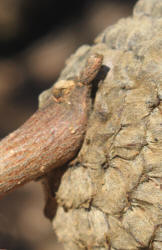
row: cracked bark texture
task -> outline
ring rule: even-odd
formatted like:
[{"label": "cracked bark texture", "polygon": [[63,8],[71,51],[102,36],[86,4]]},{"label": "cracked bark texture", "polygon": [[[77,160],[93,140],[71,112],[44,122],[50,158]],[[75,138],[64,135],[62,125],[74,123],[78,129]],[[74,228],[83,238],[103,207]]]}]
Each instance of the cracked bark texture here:
[{"label": "cracked bark texture", "polygon": [[[84,143],[75,161],[70,164],[69,168],[56,169],[43,180],[46,194],[46,206],[45,211],[47,216],[53,219],[53,227],[59,239],[63,243],[66,250],[96,249],[94,250],[117,249],[132,250],[145,248],[157,250],[162,249],[162,193],[161,189],[162,167],[162,0],[140,0],[134,8],[132,17],[122,19],[116,24],[107,28],[97,37],[93,46],[83,45],[67,62],[66,66],[59,79],[68,79],[79,73],[89,53],[96,52],[104,56],[103,65],[101,75],[106,75],[104,81],[100,81],[98,87],[89,121]],[[48,97],[49,91],[45,91],[40,98],[40,106],[44,101]],[[55,215],[56,199],[58,204],[57,211]],[[54,193],[57,189],[56,198]],[[106,74],[108,67],[110,71]]]}]

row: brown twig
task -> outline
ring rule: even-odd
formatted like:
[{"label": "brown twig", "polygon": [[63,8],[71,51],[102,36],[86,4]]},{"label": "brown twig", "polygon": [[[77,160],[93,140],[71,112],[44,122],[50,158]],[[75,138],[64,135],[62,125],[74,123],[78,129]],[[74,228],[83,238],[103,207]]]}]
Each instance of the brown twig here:
[{"label": "brown twig", "polygon": [[47,172],[66,163],[74,157],[82,143],[86,127],[88,115],[89,105],[90,82],[94,79],[100,68],[102,63],[102,56],[95,54],[89,58],[85,68],[78,79],[73,81],[59,81],[55,86],[47,102],[46,106],[37,111],[18,129],[0,141],[0,196],[3,196],[7,192],[27,182],[45,174]]}]

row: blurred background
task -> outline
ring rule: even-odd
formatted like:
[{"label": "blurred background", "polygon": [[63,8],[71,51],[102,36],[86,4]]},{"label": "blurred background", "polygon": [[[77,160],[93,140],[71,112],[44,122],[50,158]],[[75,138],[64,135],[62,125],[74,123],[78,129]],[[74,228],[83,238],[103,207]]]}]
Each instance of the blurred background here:
[{"label": "blurred background", "polygon": [[[134,0],[97,0],[67,1],[45,0],[0,0],[0,118],[0,139],[18,127],[37,109],[38,101],[38,95],[44,90],[50,87],[57,79],[61,70],[63,69],[65,61],[78,47],[84,44],[92,44],[94,39],[104,28],[115,23],[118,19],[131,15],[133,6],[138,1]],[[51,223],[43,216],[44,196],[39,182],[33,182],[9,194],[0,201],[0,249],[23,250],[63,250],[63,247],[57,241],[52,229]]]}]

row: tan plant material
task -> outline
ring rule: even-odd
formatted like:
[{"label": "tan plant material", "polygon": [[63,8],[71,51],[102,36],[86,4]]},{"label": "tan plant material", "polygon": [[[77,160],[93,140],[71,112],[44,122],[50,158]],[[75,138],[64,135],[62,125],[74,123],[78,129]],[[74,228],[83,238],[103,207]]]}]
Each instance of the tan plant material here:
[{"label": "tan plant material", "polygon": [[[3,147],[0,146],[0,157],[2,151],[4,160],[0,160],[0,166],[5,181],[1,178],[0,188],[2,194],[25,181],[22,168],[26,176],[30,176],[29,180],[38,176],[35,172],[30,173],[29,165],[38,173],[48,172],[43,180],[44,188],[46,195],[46,202],[45,213],[51,219],[59,240],[63,242],[66,250],[105,250],[109,249],[114,250],[162,249],[162,193],[161,189],[162,169],[162,34],[162,0],[140,0],[136,5],[133,12],[133,16],[121,20],[116,24],[106,29],[97,37],[93,46],[84,45],[68,60],[65,68],[62,72],[55,89],[46,90],[40,97],[40,109],[37,114],[43,126],[38,122],[33,123],[29,120],[17,133],[18,137],[11,135],[2,141]],[[78,81],[75,77],[79,73],[85,62],[88,55],[96,53],[103,56],[103,64],[101,68],[102,56],[98,66],[93,68],[95,73],[88,73],[88,81],[85,73],[81,74]],[[5,140],[14,144],[16,149],[22,143],[25,149],[21,155],[17,154],[19,161],[15,166],[4,159],[8,152]],[[95,77],[100,68],[101,75],[97,75],[98,89],[96,96],[92,91],[93,105],[90,110],[89,88],[84,82],[89,84]],[[69,168],[58,168],[49,172],[50,168],[61,166],[74,157],[80,148],[83,137],[84,142],[76,158],[69,164]],[[58,140],[56,149],[52,144],[56,145],[53,135],[53,125],[57,117],[56,124],[60,132],[57,136]],[[28,142],[28,148],[21,132],[22,128],[28,131],[32,134],[26,137]],[[19,164],[26,152],[31,157],[29,162]],[[57,148],[58,152],[57,157],[50,161],[50,165],[46,164],[46,154],[50,160]],[[8,159],[16,158],[16,150],[12,156],[12,147]],[[32,158],[32,148],[40,153]],[[77,128],[81,137],[75,137],[75,128]],[[63,112],[61,116],[54,112],[55,109]],[[46,134],[41,135],[42,127]],[[18,171],[12,174],[18,165]],[[56,201],[59,205],[56,213]],[[44,114],[49,112],[50,107],[50,116]],[[38,129],[33,130],[36,124]],[[40,135],[34,139],[35,134]],[[64,143],[67,138],[69,143]],[[64,124],[64,130],[60,125]],[[20,141],[15,138],[21,137]],[[77,141],[73,143],[72,138]],[[32,163],[37,161],[37,165]],[[9,164],[9,168],[4,164]]]},{"label": "tan plant material", "polygon": [[[112,249],[121,250],[152,249],[157,250],[162,249],[162,192],[161,188],[162,170],[162,31],[162,0],[140,0],[134,8],[133,16],[121,20],[116,24],[107,28],[97,37],[93,46],[83,46],[71,57],[61,75],[61,79],[70,77],[76,73],[87,53],[98,53],[104,56],[102,71],[105,71],[106,78],[99,84],[83,145],[76,159],[65,172],[59,183],[55,186],[56,180],[55,176],[62,175],[55,172],[49,174],[44,182],[47,196],[47,201],[45,211],[50,218],[54,216],[56,200],[58,204],[57,212],[52,223],[60,241],[64,243],[65,249],[69,250],[94,249],[101,250]],[[109,72],[106,76],[106,68],[110,68]],[[55,199],[55,192],[58,187]]]}]

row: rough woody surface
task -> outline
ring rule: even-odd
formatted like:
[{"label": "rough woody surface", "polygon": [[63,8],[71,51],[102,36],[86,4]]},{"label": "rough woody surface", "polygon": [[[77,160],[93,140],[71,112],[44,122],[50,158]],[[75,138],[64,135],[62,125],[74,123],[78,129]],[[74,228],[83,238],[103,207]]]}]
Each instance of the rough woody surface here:
[{"label": "rough woody surface", "polygon": [[[57,199],[58,205],[56,215],[53,220],[53,227],[57,234],[60,241],[64,243],[65,249],[70,250],[92,249],[99,250],[114,249],[133,250],[145,248],[157,250],[162,249],[162,193],[161,189],[162,167],[162,0],[140,0],[136,5],[133,12],[133,16],[121,20],[116,24],[107,28],[97,37],[93,46],[83,46],[68,60],[67,65],[61,75],[60,79],[66,79],[71,78],[78,73],[89,53],[98,53],[104,55],[103,72],[106,76],[104,80],[99,83],[88,125],[83,145],[77,157],[67,170],[59,169],[50,174],[44,181],[47,200],[45,211],[48,217],[53,218],[55,211],[55,204]],[[56,201],[54,193],[59,185],[61,171],[65,171],[56,195]],[[47,91],[40,97],[40,103],[44,102],[49,92]],[[106,74],[106,68],[111,70]]]},{"label": "rough woody surface", "polygon": [[88,116],[91,107],[90,96],[92,88],[92,82],[101,68],[103,57],[102,55],[94,54],[89,56],[86,64],[79,76],[72,80],[59,80],[51,89],[45,101],[33,115],[18,129],[0,141],[0,197],[4,195],[15,188],[20,186],[25,183],[44,175],[54,168],[62,166],[73,158],[79,149],[83,140],[87,124]]}]

